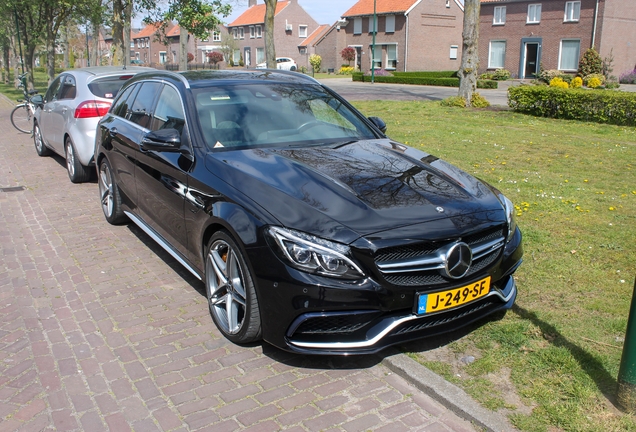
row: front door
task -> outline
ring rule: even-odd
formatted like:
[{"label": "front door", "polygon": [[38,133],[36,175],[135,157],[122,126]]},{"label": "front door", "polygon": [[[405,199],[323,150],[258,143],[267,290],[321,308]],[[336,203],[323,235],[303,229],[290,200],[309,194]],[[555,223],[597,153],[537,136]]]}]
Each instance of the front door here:
[{"label": "front door", "polygon": [[251,51],[249,47],[245,47],[247,48],[244,48],[244,63],[245,67],[249,67],[251,64]]},{"label": "front door", "polygon": [[538,49],[539,43],[527,43],[525,53],[525,61],[524,78],[535,78],[538,72],[539,72],[538,67]]},{"label": "front door", "polygon": [[361,62],[362,52],[362,47],[358,47],[360,46],[356,47],[355,46],[356,53],[356,57],[355,61],[356,65],[356,70],[358,71],[362,71],[361,67],[362,61]]}]

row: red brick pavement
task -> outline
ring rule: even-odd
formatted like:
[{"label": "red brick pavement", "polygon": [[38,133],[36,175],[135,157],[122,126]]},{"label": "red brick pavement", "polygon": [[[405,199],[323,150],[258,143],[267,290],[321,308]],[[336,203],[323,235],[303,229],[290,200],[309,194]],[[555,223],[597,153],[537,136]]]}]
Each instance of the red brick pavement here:
[{"label": "red brick pavement", "polygon": [[87,431],[216,431],[403,431],[474,431],[473,427],[381,365],[378,357],[313,357],[291,355],[263,343],[245,347],[231,344],[220,335],[209,316],[203,287],[134,225],[114,227],[105,222],[99,205],[96,182],[71,185],[60,157],[37,157],[30,137],[14,130],[9,121],[10,106],[0,100],[0,187],[25,186],[23,191],[0,193],[0,431],[82,430]]}]

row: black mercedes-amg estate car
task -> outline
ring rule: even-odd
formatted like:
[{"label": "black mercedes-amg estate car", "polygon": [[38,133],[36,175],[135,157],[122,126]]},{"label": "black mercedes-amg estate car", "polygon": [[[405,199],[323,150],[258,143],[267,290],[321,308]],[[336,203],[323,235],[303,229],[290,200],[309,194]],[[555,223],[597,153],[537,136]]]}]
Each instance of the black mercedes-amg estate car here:
[{"label": "black mercedes-amg estate car", "polygon": [[385,123],[377,117],[366,118],[338,95],[310,77],[292,72],[265,70],[238,71],[152,72],[137,75],[125,85],[98,127],[95,154],[103,212],[109,223],[134,222],[205,284],[211,316],[221,332],[232,342],[247,343],[262,339],[278,347],[300,353],[325,354],[373,353],[389,345],[453,330],[492,313],[511,308],[518,292],[512,275],[522,261],[521,233],[515,223],[513,204],[496,189],[432,155],[391,140],[384,133]]}]

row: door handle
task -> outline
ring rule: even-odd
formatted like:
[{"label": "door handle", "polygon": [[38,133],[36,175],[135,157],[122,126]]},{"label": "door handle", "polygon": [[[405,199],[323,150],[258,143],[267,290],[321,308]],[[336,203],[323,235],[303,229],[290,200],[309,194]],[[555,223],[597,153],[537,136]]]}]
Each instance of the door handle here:
[{"label": "door handle", "polygon": [[110,129],[109,128],[108,132],[111,137],[114,137],[118,135],[119,134],[117,130],[118,129],[114,127]]}]

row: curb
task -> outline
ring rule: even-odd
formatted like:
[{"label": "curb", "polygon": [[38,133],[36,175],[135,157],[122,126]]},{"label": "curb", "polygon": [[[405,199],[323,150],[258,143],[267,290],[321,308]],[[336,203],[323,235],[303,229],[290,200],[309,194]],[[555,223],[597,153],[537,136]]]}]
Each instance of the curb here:
[{"label": "curb", "polygon": [[394,348],[387,350],[386,355],[381,362],[386,367],[409,382],[456,414],[480,427],[492,432],[506,432],[516,430],[503,415],[486,409],[481,406],[475,401],[463,390],[439,376],[406,355]]}]

